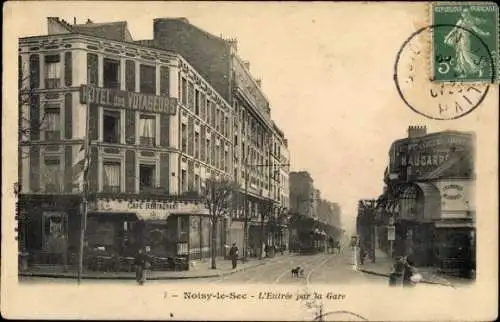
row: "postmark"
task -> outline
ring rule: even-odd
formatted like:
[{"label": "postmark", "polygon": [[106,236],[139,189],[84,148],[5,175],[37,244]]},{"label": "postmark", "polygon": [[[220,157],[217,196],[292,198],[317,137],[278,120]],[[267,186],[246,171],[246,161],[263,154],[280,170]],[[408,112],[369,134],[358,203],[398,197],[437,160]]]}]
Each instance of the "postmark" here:
[{"label": "postmark", "polygon": [[431,5],[432,25],[441,27],[432,29],[431,71],[433,82],[440,82],[458,81],[465,82],[491,82],[491,79],[498,80],[498,41],[499,37],[498,26],[498,6],[494,3],[435,3]]},{"label": "postmark", "polygon": [[[415,112],[430,119],[441,120],[450,120],[462,117],[470,113],[478,107],[485,98],[489,90],[489,86],[494,82],[496,73],[494,60],[490,50],[485,42],[471,30],[447,24],[427,26],[415,31],[403,44],[397,54],[394,69],[394,79],[397,91],[404,103]],[[444,82],[435,82],[431,73],[429,73],[435,57],[439,57],[439,62],[448,63],[452,60],[448,52],[441,53],[437,47],[432,57],[428,57],[431,50],[433,35],[437,33],[441,34],[454,27],[461,30],[462,34],[467,34],[470,39],[475,39],[483,56],[483,63],[488,65],[489,74],[489,81],[470,83],[465,80],[454,79]]]}]

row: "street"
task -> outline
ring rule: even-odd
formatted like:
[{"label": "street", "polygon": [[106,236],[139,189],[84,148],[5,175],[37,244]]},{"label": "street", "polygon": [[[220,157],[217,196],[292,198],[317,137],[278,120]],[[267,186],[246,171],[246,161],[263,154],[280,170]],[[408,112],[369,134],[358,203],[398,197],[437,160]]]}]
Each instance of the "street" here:
[{"label": "street", "polygon": [[[347,250],[342,254],[290,255],[279,256],[262,265],[222,277],[189,279],[155,280],[149,280],[145,285],[153,285],[164,284],[173,285],[198,283],[203,284],[225,285],[238,284],[294,285],[325,284],[348,285],[354,286],[359,285],[387,285],[387,278],[353,270],[351,251]],[[62,284],[76,284],[76,279],[31,277],[20,277],[21,284],[43,284],[47,283]],[[86,280],[82,280],[82,284],[135,284],[134,280]],[[291,269],[300,266],[304,271],[304,275],[299,277],[292,277]],[[436,285],[420,284],[419,287],[441,287]],[[251,259],[257,261],[259,259]]]}]

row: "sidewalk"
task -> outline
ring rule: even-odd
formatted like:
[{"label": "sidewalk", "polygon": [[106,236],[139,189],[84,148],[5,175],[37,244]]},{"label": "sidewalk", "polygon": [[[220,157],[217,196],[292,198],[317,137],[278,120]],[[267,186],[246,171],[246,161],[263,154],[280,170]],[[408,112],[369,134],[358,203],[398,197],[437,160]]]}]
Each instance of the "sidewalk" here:
[{"label": "sidewalk", "polygon": [[[222,277],[266,264],[283,256],[277,256],[273,258],[265,258],[261,260],[257,259],[249,259],[245,264],[238,260],[238,265],[236,269],[232,269],[232,264],[230,260],[226,260],[221,257],[216,260],[217,269],[211,269],[211,259],[199,261],[195,261],[191,263],[189,271],[147,271],[147,280],[193,279],[200,278]],[[73,267],[69,268],[65,271],[63,266],[38,266],[29,269],[23,272],[19,272],[18,276],[59,278],[77,278],[77,268]],[[110,279],[135,280],[135,272],[106,272],[84,271],[82,274],[82,279]]]},{"label": "sidewalk", "polygon": [[[378,249],[375,251],[376,263],[372,263],[370,259],[365,260],[364,265],[359,265],[357,270],[364,273],[386,277],[388,278],[395,260],[390,258],[386,253]],[[454,287],[457,285],[466,285],[471,283],[471,281],[463,278],[448,276],[444,276],[437,273],[435,268],[430,267],[420,268],[417,267],[418,272],[423,276],[421,283],[432,284]]]}]

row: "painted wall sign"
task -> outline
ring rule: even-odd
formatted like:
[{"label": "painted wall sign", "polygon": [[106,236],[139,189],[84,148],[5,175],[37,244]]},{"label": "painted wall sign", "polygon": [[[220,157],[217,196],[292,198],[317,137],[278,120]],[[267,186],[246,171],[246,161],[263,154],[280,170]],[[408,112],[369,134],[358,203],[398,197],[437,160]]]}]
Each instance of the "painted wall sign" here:
[{"label": "painted wall sign", "polygon": [[447,185],[442,188],[442,197],[451,200],[455,200],[460,199],[463,195],[464,187],[458,184],[449,184],[451,185]]},{"label": "painted wall sign", "polygon": [[468,216],[467,214],[475,211],[475,200],[474,196],[475,188],[475,180],[443,180],[433,183],[439,190],[441,198],[441,217],[452,218],[463,218]]},{"label": "painted wall sign", "polygon": [[143,111],[158,113],[163,113],[175,116],[177,107],[177,99],[164,96],[158,96],[154,95],[123,91],[112,89],[95,87],[93,86],[82,85],[80,89],[80,100],[82,104],[90,103],[105,106]]},{"label": "painted wall sign", "polygon": [[473,154],[473,136],[466,133],[445,133],[434,134],[425,137],[399,140],[393,143],[390,150],[389,173],[393,175],[399,174],[401,179],[416,179],[423,177],[448,163],[453,163],[453,168],[452,173],[447,172],[446,176],[449,178],[467,177],[471,176],[468,170],[473,168],[471,155]]},{"label": "painted wall sign", "polygon": [[197,214],[204,215],[208,214],[208,209],[205,208],[203,204],[191,202],[187,203],[181,202],[147,201],[123,200],[116,200],[98,199],[95,203],[89,204],[89,210],[96,212],[136,213],[138,217],[145,219],[160,220],[166,219],[169,215],[176,214]]}]

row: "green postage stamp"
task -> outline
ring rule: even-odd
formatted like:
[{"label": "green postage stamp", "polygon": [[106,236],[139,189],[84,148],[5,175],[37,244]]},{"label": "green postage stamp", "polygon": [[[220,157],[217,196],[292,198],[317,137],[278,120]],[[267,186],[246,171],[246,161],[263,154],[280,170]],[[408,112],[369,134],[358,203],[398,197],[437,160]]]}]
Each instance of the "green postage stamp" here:
[{"label": "green postage stamp", "polygon": [[464,82],[494,82],[498,80],[499,42],[499,16],[498,7],[494,2],[472,3],[452,3],[448,2],[444,3],[437,2],[432,4],[432,23],[433,27],[431,64],[434,82],[447,82],[451,81]]}]

